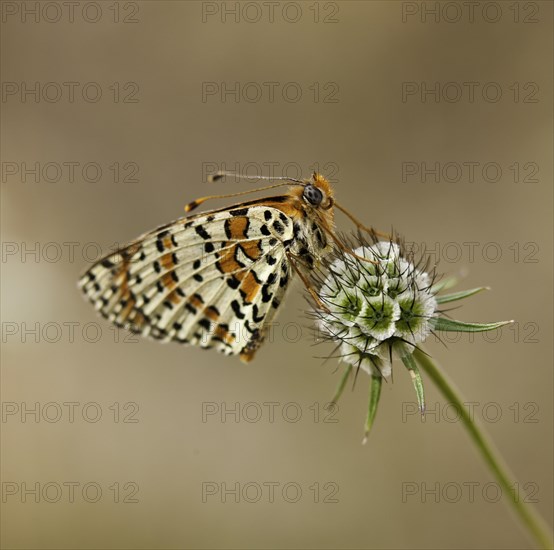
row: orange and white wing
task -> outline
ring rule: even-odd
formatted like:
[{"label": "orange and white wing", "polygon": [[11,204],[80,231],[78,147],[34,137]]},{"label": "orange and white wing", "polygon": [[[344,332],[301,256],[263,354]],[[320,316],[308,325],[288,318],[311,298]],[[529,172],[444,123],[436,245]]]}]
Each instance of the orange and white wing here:
[{"label": "orange and white wing", "polygon": [[240,354],[244,361],[250,360],[263,340],[265,328],[276,313],[292,275],[286,249],[294,239],[293,220],[279,209],[262,205],[229,209],[177,220],[145,235],[116,253],[108,255],[90,268],[80,279],[79,286],[100,313],[116,325],[156,339],[213,348],[230,355]]}]

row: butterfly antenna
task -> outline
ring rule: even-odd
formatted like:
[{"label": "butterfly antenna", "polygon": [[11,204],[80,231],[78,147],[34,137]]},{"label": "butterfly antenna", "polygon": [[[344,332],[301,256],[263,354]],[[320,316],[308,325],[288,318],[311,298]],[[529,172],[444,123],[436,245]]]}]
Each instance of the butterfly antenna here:
[{"label": "butterfly antenna", "polygon": [[254,180],[282,181],[287,181],[304,186],[307,182],[304,180],[300,180],[295,178],[291,178],[286,176],[274,176],[250,175],[242,174],[230,171],[220,171],[208,176],[208,182],[215,182],[220,180],[226,176],[232,176],[239,179]]},{"label": "butterfly antenna", "polygon": [[212,195],[199,198],[185,205],[184,209],[186,213],[190,212],[208,200],[215,199],[228,198],[240,196],[260,191],[267,190],[288,185],[286,182],[259,188],[244,191],[230,194]]}]

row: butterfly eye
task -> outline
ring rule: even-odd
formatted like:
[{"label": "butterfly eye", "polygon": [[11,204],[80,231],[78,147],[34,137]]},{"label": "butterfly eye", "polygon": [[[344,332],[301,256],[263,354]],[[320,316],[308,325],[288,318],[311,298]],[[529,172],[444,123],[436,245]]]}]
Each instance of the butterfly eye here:
[{"label": "butterfly eye", "polygon": [[312,205],[316,206],[320,205],[323,199],[323,194],[320,189],[311,184],[307,184],[304,189],[303,196],[306,201]]}]

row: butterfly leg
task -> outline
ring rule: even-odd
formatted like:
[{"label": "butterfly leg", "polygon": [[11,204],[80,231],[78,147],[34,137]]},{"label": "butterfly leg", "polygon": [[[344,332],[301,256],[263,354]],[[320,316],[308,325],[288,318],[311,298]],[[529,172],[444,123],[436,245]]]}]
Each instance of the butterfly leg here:
[{"label": "butterfly leg", "polygon": [[327,307],[321,300],[317,294],[317,293],[306,277],[302,273],[296,265],[295,261],[295,257],[291,253],[287,253],[287,257],[293,269],[299,277],[310,294],[320,309],[321,309],[327,313],[330,313],[330,311]]}]

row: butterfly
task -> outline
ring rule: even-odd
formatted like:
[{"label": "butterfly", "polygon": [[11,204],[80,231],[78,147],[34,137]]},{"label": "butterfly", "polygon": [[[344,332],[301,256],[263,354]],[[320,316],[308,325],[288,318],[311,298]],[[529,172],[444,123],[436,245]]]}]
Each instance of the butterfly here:
[{"label": "butterfly", "polygon": [[[302,180],[283,177],[270,178],[259,176],[255,179],[286,180],[286,182],[240,193],[203,197],[188,204],[184,209],[188,213],[209,199],[228,197],[284,186],[288,187],[287,193],[253,200],[227,207],[180,218],[145,234],[129,244],[97,261],[80,277],[79,286],[98,312],[115,325],[154,339],[212,348],[229,355],[238,355],[243,362],[251,361],[262,342],[294,275],[298,275],[315,301],[320,302],[307,276],[340,241],[334,233],[334,209],[338,208],[356,223],[363,227],[349,212],[336,203],[331,185],[321,174],[314,173],[310,179]],[[215,181],[230,173],[218,172],[211,180]]]}]

